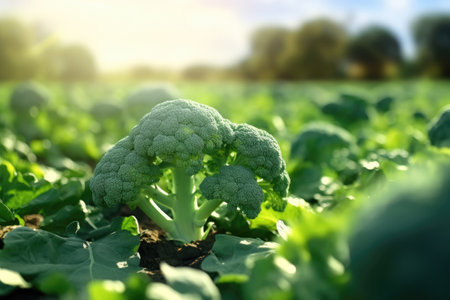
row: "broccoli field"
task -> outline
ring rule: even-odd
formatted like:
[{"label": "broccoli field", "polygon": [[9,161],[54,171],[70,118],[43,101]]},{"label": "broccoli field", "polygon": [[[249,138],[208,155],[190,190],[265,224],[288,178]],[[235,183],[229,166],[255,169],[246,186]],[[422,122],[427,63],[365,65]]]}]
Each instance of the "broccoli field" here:
[{"label": "broccoli field", "polygon": [[318,299],[449,299],[450,233],[450,83],[443,81],[412,80],[391,82],[217,83],[179,82],[171,85],[164,83],[65,83],[43,82],[1,83],[0,92],[0,298],[13,299]]}]

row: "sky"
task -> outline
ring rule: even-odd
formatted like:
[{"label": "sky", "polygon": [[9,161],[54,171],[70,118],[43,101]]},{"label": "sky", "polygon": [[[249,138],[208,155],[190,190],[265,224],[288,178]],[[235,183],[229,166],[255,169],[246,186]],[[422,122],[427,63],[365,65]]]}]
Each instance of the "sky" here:
[{"label": "sky", "polygon": [[250,37],[257,28],[268,25],[280,25],[290,28],[295,28],[308,21],[320,17],[328,17],[341,22],[353,33],[371,24],[379,24],[387,26],[395,33],[402,43],[404,53],[408,56],[413,55],[414,50],[410,35],[410,24],[419,15],[429,12],[450,12],[450,0],[374,0],[370,1],[350,0],[162,0],[0,0],[0,15],[14,16],[31,25],[53,34],[63,43],[80,43],[86,45],[93,53],[101,70],[110,71],[126,68],[132,65],[143,64],[164,68],[180,69],[193,64],[208,64],[223,66],[238,62],[248,54]]}]

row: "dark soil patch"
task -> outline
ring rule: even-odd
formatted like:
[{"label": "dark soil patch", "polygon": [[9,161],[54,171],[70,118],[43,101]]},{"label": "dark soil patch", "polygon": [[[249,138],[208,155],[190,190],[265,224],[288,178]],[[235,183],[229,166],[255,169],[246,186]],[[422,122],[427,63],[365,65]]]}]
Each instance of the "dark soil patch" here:
[{"label": "dark soil patch", "polygon": [[178,267],[182,266],[200,269],[200,266],[204,258],[209,255],[212,247],[215,241],[214,234],[210,234],[204,241],[194,241],[188,244],[183,245],[176,242],[167,240],[165,232],[161,229],[140,210],[130,210],[125,206],[120,209],[120,215],[135,215],[140,225],[141,235],[141,241],[138,251],[141,257],[141,266],[145,268],[144,271],[154,282],[165,282],[160,270],[160,263],[165,262],[172,266]]},{"label": "dark soil patch", "polygon": [[173,241],[162,239],[160,234],[155,234],[155,231],[145,229],[141,235],[141,243],[138,251],[141,256],[141,266],[145,268],[145,272],[151,277],[152,281],[164,281],[159,268],[161,262],[165,262],[170,265],[178,267],[179,266],[190,267],[200,269],[200,266],[203,260],[210,252],[215,240],[214,235],[209,235],[206,240],[198,241],[194,241],[188,244],[181,245]]},{"label": "dark soil patch", "polygon": [[[33,229],[39,229],[40,225],[41,221],[42,223],[43,218],[41,215],[37,214],[32,214],[34,215],[30,215],[24,216],[25,226],[26,226]],[[6,234],[16,228],[20,226],[18,225],[9,225],[7,226],[0,226],[0,249],[3,249],[4,245],[4,244],[3,240]]]},{"label": "dark soil patch", "polygon": [[40,227],[40,225],[43,220],[43,216],[38,214],[31,214],[33,215],[28,215],[24,216],[25,226],[26,226],[33,229],[39,229]]}]

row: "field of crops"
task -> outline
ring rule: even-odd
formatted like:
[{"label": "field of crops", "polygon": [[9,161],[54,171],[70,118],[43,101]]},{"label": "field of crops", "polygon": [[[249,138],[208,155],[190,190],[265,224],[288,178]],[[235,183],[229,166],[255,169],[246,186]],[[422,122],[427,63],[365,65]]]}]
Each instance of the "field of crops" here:
[{"label": "field of crops", "polygon": [[[0,296],[13,299],[148,299],[448,299],[450,233],[450,86],[448,82],[408,81],[385,83],[353,83],[345,82],[268,83],[249,83],[107,84],[20,83],[0,85]],[[177,203],[185,198],[193,200],[193,214]],[[163,102],[179,98],[192,100],[208,107],[189,102]],[[180,183],[184,177],[191,179],[188,189]],[[208,204],[218,202],[204,217]],[[262,132],[242,123],[246,123],[269,133]],[[175,143],[183,140],[185,148]],[[195,231],[185,229],[193,224]]]}]

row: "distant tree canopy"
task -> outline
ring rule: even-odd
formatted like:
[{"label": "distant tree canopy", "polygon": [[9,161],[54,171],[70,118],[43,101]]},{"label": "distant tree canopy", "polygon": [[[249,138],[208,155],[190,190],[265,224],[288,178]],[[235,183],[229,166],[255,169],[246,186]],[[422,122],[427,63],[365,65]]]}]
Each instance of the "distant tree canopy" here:
[{"label": "distant tree canopy", "polygon": [[379,79],[389,77],[391,77],[397,73],[402,61],[402,56],[400,44],[397,38],[386,28],[378,26],[371,26],[363,30],[352,39],[348,48],[348,57],[350,68],[349,72],[351,76],[373,79]]},{"label": "distant tree canopy", "polygon": [[287,50],[290,32],[286,29],[281,27],[265,27],[256,31],[251,38],[251,55],[244,63],[243,67],[247,77],[255,79],[273,80],[282,77],[283,72],[282,67],[282,60]]},{"label": "distant tree canopy", "polygon": [[33,41],[33,35],[30,29],[14,19],[8,18],[0,18],[0,80],[5,80],[9,79],[18,80],[28,79],[34,71],[33,58],[31,54],[31,49]]},{"label": "distant tree canopy", "polygon": [[280,27],[265,27],[256,31],[252,37],[251,44],[251,53],[247,60],[243,63],[242,67],[246,77],[253,79],[261,79],[265,80],[280,79],[325,79],[334,78],[342,74],[341,67],[344,56],[348,38],[345,29],[339,24],[333,21],[325,19],[319,19],[307,23],[301,27],[293,31]]},{"label": "distant tree canopy", "polygon": [[39,78],[70,81],[79,80],[92,80],[97,74],[97,70],[95,60],[91,53],[82,45],[62,45],[55,43],[49,43],[45,39],[41,40],[37,39],[35,32],[30,28],[16,20],[9,18],[0,18],[0,80],[21,80],[39,77]]},{"label": "distant tree canopy", "polygon": [[327,19],[319,19],[304,24],[303,26],[292,32],[288,46],[288,50],[284,58],[283,65],[283,74],[285,78],[292,79],[330,79],[342,76],[342,67],[348,39],[347,33],[344,27],[338,23]]},{"label": "distant tree canopy", "polygon": [[435,14],[433,15],[426,15],[416,20],[413,25],[413,35],[417,50],[417,63],[421,71],[426,75],[435,77],[440,76],[450,78],[450,15],[441,15]]}]

